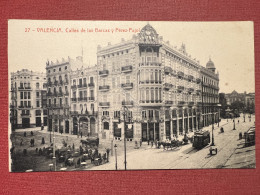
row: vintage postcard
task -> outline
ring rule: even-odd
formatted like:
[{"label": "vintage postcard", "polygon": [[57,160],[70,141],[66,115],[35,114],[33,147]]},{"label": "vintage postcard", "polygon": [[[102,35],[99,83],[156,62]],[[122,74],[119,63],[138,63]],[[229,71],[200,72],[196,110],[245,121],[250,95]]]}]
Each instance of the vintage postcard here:
[{"label": "vintage postcard", "polygon": [[8,25],[9,112],[9,142],[10,154],[9,159],[11,172],[64,171],[89,170],[134,170],[157,169],[195,169],[218,168],[255,168],[255,90],[254,67],[254,33],[253,22],[177,22],[155,21],[75,21],[41,20],[9,20]]}]

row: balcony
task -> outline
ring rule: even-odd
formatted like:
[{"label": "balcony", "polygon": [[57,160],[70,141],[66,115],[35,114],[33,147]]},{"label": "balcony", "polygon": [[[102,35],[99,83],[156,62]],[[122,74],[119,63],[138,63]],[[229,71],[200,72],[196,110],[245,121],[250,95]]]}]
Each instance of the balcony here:
[{"label": "balcony", "polygon": [[133,87],[133,83],[123,83],[125,84],[121,84],[121,87],[125,89],[132,89]]},{"label": "balcony", "polygon": [[164,85],[164,89],[167,90],[171,89],[173,86],[171,83],[165,83]]},{"label": "balcony", "polygon": [[24,105],[22,106],[17,107],[20,108],[32,108],[31,105],[25,105],[27,106]]},{"label": "balcony", "polygon": [[188,75],[188,81],[191,81],[189,82],[193,81],[194,77],[192,75]]},{"label": "balcony", "polygon": [[87,97],[80,97],[79,96],[78,101],[87,101]]},{"label": "balcony", "polygon": [[30,113],[21,113],[21,116],[25,116],[30,117],[31,116]]},{"label": "balcony", "polygon": [[110,88],[110,86],[109,85],[105,85],[103,86],[99,86],[99,90],[104,92],[109,90]]},{"label": "balcony", "polygon": [[134,104],[134,102],[132,101],[122,101],[122,106],[133,106]]},{"label": "balcony", "polygon": [[77,88],[86,88],[87,86],[87,84],[85,83],[77,86],[79,87]]},{"label": "balcony", "polygon": [[77,85],[73,85],[72,84],[71,89],[76,89],[77,87]]},{"label": "balcony", "polygon": [[88,86],[90,87],[94,87],[96,85],[93,83],[89,83]]},{"label": "balcony", "polygon": [[110,73],[109,72],[108,70],[101,70],[103,71],[99,71],[99,75],[102,76],[106,76]]},{"label": "balcony", "polygon": [[181,92],[184,90],[184,86],[178,86],[178,91]]},{"label": "balcony", "polygon": [[188,92],[190,93],[194,92],[194,89],[192,88],[188,88]]},{"label": "balcony", "polygon": [[18,87],[18,90],[23,90],[24,88],[25,87],[22,86]]},{"label": "balcony", "polygon": [[177,74],[179,78],[183,78],[184,76],[184,72],[180,71],[179,70]]},{"label": "balcony", "polygon": [[65,85],[69,84],[68,83],[68,79],[65,79],[64,84]]},{"label": "balcony", "polygon": [[178,106],[183,106],[185,103],[185,101],[178,101]]},{"label": "balcony", "polygon": [[50,81],[48,81],[47,84],[47,86],[51,87],[52,86],[52,82]]},{"label": "balcony", "polygon": [[54,81],[54,85],[56,86],[60,83],[58,81]]},{"label": "balcony", "polygon": [[73,115],[78,115],[78,111],[71,111],[70,114]]},{"label": "balcony", "polygon": [[77,98],[71,98],[72,103],[73,102],[76,102],[77,100]]},{"label": "balcony", "polygon": [[201,83],[201,79],[199,78],[197,78],[196,81],[197,84]]},{"label": "balcony", "polygon": [[163,82],[160,80],[161,81],[157,80],[143,80],[138,83],[143,84],[160,84]]},{"label": "balcony", "polygon": [[171,67],[167,66],[166,66],[164,70],[165,74],[169,74],[173,71]]},{"label": "balcony", "polygon": [[189,101],[188,106],[194,106],[194,102],[190,102]]},{"label": "balcony", "polygon": [[174,102],[170,100],[166,100],[165,103],[167,105],[172,105],[173,103]]},{"label": "balcony", "polygon": [[59,92],[58,95],[59,96],[63,96],[63,92]]},{"label": "balcony", "polygon": [[132,72],[133,67],[130,65],[126,66],[123,66],[121,69],[121,70],[123,73]]},{"label": "balcony", "polygon": [[95,97],[89,97],[89,99],[88,97],[89,101],[94,101],[95,99]]},{"label": "balcony", "polygon": [[161,106],[162,104],[162,100],[140,100],[139,103],[140,106]]},{"label": "balcony", "polygon": [[155,62],[148,62],[144,63],[139,63],[139,66],[161,66],[161,63]]},{"label": "balcony", "polygon": [[99,105],[101,107],[110,107],[110,102],[100,102]]}]

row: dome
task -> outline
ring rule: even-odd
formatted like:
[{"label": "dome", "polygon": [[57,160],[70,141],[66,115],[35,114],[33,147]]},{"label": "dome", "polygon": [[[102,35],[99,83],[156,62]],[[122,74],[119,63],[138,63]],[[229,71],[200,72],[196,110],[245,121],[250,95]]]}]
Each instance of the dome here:
[{"label": "dome", "polygon": [[206,68],[209,69],[215,69],[215,66],[212,60],[210,59],[212,58],[210,58],[206,65]]}]

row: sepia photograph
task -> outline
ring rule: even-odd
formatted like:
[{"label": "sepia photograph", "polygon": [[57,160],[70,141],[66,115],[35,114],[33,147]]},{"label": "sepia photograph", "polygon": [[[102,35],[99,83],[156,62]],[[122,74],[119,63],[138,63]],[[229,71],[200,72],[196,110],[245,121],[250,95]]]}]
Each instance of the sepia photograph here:
[{"label": "sepia photograph", "polygon": [[254,23],[250,21],[226,22],[124,21],[25,20],[13,20],[8,20],[8,47],[9,141],[9,172],[16,172],[122,170],[199,169],[251,169],[256,167],[255,152],[255,94]]}]

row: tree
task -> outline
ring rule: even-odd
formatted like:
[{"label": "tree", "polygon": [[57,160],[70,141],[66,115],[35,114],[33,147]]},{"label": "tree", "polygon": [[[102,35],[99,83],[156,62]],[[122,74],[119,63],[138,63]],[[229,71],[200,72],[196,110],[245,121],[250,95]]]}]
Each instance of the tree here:
[{"label": "tree", "polygon": [[233,110],[233,113],[236,109],[237,111],[238,112],[242,112],[244,110],[245,106],[244,102],[238,101],[236,101],[232,103],[231,106],[231,110]]}]

